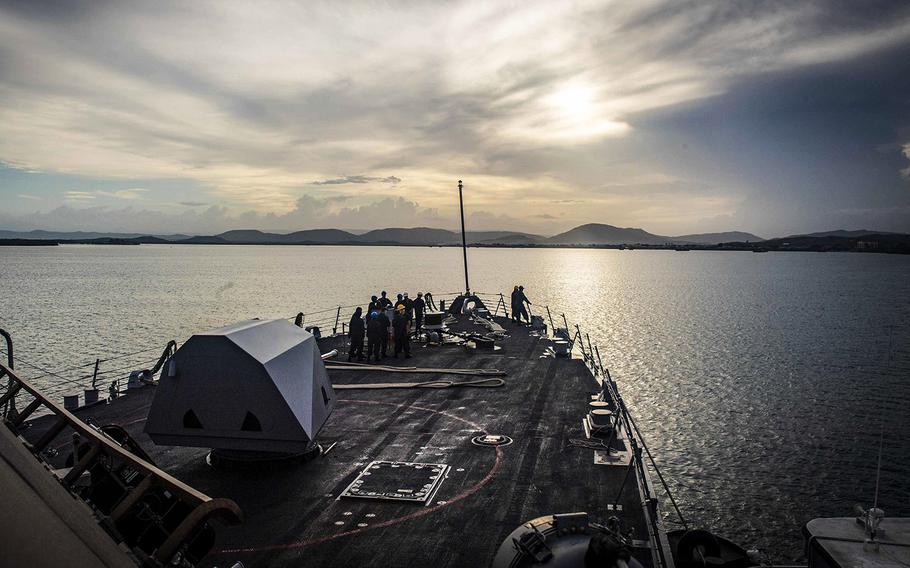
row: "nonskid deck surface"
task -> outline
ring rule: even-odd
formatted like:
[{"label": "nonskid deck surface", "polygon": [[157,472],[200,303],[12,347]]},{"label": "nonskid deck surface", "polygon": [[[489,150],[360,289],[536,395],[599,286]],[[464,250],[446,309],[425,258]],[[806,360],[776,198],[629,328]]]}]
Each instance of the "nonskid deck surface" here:
[{"label": "nonskid deck surface", "polygon": [[[498,321],[508,332],[496,351],[473,350],[460,346],[422,346],[414,342],[412,359],[386,359],[383,363],[429,368],[497,368],[507,373],[505,386],[497,388],[338,390],[338,405],[317,439],[325,447],[336,443],[328,454],[305,464],[225,471],[206,464],[207,450],[157,446],[141,431],[155,387],[140,388],[107,404],[79,410],[79,417],[99,425],[115,423],[125,426],[162,469],[211,496],[231,498],[243,509],[243,525],[222,529],[206,565],[229,566],[239,559],[247,566],[487,566],[502,540],[523,522],[548,514],[586,511],[600,523],[615,513],[636,530],[636,539],[648,539],[634,474],[627,479],[620,501],[622,513],[611,510],[626,477],[626,467],[594,465],[594,450],[569,446],[569,438],[583,438],[582,419],[598,386],[581,360],[543,357],[549,341],[501,317]],[[428,504],[338,497],[372,461],[416,462],[449,465],[446,476]],[[338,370],[329,372],[334,384],[405,382],[438,379],[440,375]],[[470,438],[483,433],[508,435],[514,443],[496,448],[475,446]],[[345,349],[341,337],[320,340],[320,350]],[[463,316],[453,329],[483,331]],[[61,459],[69,452],[69,441],[62,437],[55,442]],[[47,425],[37,418],[27,435],[37,437]],[[647,566],[652,565],[647,549],[635,554]],[[446,375],[441,378],[470,381],[473,377]]]}]

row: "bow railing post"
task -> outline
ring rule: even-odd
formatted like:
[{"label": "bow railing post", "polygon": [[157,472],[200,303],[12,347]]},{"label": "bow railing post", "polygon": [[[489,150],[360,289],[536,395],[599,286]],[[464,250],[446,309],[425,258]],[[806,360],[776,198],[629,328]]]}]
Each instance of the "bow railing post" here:
[{"label": "bow railing post", "polygon": [[[10,370],[14,370],[14,355],[12,339],[10,334],[5,329],[0,329],[0,334],[5,338],[7,355],[7,365]],[[17,418],[17,412],[15,404],[16,400],[14,393],[3,406],[3,416],[13,419]],[[8,383],[8,392],[12,392],[14,385],[14,381],[11,374]]]}]

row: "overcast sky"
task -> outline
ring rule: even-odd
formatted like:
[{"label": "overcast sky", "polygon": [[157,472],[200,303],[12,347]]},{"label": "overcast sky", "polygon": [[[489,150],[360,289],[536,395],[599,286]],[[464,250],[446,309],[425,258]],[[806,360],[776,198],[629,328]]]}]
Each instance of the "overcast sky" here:
[{"label": "overcast sky", "polygon": [[205,233],[234,228],[289,230],[323,227],[456,226],[457,179],[464,179],[469,229],[513,229],[552,234],[589,221],[638,227],[663,235],[741,229],[766,237],[834,228],[910,231],[910,3],[865,1],[721,2],[650,1],[604,2],[236,2],[0,2],[0,228]]}]

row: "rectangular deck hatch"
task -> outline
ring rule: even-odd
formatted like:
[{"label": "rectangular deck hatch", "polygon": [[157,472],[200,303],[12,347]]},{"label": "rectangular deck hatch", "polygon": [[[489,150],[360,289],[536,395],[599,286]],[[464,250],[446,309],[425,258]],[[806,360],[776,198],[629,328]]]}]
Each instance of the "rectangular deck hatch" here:
[{"label": "rectangular deck hatch", "polygon": [[428,503],[438,489],[449,470],[449,466],[445,464],[383,461],[374,461],[367,465],[350,485],[341,493],[340,497]]}]

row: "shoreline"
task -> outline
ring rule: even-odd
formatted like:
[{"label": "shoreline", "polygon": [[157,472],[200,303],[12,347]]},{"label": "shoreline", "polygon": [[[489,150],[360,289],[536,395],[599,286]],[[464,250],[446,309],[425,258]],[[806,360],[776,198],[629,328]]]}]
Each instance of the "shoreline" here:
[{"label": "shoreline", "polygon": [[[873,247],[858,247],[847,238],[843,242],[833,244],[829,242],[800,245],[777,246],[766,241],[759,243],[723,243],[716,245],[694,245],[602,244],[498,244],[482,243],[468,244],[467,248],[522,249],[597,249],[633,251],[649,250],[683,252],[698,251],[725,251],[763,253],[768,252],[840,252],[894,254],[910,254],[910,246],[900,243],[893,249]],[[191,246],[205,245],[224,246],[325,246],[460,248],[460,244],[440,244],[381,242],[343,242],[339,243],[323,242],[282,243],[272,242],[205,242],[201,240],[188,241],[178,241],[144,242],[140,239],[117,239],[103,238],[82,240],[22,239],[0,239],[0,247],[43,247],[69,245],[128,246],[151,245],[168,245]]]}]

